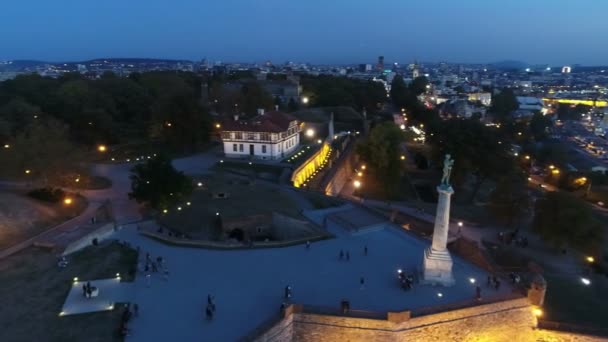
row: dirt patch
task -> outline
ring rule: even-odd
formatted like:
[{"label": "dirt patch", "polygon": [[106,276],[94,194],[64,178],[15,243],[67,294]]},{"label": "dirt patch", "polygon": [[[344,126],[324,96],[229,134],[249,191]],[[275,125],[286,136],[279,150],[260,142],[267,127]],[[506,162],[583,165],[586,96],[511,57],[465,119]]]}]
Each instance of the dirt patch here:
[{"label": "dirt patch", "polygon": [[50,227],[58,224],[82,212],[86,207],[86,200],[84,203],[74,200],[69,207],[62,204],[52,205],[31,199],[24,195],[19,193],[7,192],[0,192],[0,250],[7,248],[29,238],[36,236]]}]

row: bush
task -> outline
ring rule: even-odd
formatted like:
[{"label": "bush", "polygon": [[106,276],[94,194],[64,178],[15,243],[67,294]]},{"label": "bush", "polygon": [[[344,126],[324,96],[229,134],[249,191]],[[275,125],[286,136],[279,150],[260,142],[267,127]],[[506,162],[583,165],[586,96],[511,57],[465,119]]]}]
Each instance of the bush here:
[{"label": "bush", "polygon": [[47,202],[55,203],[59,202],[64,198],[66,193],[62,189],[56,188],[41,188],[39,189],[35,189],[29,192],[27,195],[35,199]]}]

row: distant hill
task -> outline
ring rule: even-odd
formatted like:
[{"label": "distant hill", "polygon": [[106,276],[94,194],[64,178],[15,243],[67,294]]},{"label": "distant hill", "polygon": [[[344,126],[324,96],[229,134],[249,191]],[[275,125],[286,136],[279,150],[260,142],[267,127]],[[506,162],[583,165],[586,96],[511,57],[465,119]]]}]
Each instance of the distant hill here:
[{"label": "distant hill", "polygon": [[520,61],[508,60],[504,60],[506,61],[501,61],[490,64],[495,68],[498,69],[525,69],[528,65],[527,63]]}]

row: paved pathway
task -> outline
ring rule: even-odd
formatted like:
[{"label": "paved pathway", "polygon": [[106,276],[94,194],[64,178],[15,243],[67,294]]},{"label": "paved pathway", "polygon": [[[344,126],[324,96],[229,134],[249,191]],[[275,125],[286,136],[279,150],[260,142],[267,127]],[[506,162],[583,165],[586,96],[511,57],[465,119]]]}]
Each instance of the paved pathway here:
[{"label": "paved pathway", "polygon": [[[172,247],[141,236],[131,227],[116,232],[116,237],[141,248],[142,253],[150,253],[152,257],[163,256],[171,274],[166,282],[160,274],[153,274],[149,288],[144,276],[138,275],[135,282],[135,301],[140,307],[140,318],[133,320],[131,341],[235,341],[278,312],[283,300],[284,286],[291,285],[293,289],[293,302],[311,305],[337,307],[342,299],[350,300],[352,309],[379,311],[411,309],[471,299],[476,291],[468,278],[485,279],[487,273],[455,257],[454,271],[457,284],[448,288],[417,285],[409,292],[399,288],[395,271],[400,268],[409,273],[421,268],[424,248],[428,247],[428,242],[414,238],[397,228],[388,226],[361,234],[348,234],[335,222],[328,220],[328,230],[337,233],[337,238],[313,243],[308,251],[303,245],[282,248],[227,251]],[[214,295],[217,312],[212,322],[204,320],[204,311],[208,294]],[[343,208],[304,212],[315,221],[322,222],[326,214],[355,207],[347,206]],[[498,291],[483,288],[484,295],[504,294],[511,291],[506,285]],[[350,261],[339,260],[338,256],[341,249],[350,253]],[[360,282],[361,276],[366,280],[362,290]],[[365,256],[363,250],[368,245],[369,254]],[[172,318],[171,324],[167,324],[167,316]]]}]

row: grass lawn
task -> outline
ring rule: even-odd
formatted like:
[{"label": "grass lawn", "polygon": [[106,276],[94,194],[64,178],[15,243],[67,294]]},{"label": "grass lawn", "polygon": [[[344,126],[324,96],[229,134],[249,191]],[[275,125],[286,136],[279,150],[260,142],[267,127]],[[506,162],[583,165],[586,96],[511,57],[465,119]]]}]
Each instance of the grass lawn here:
[{"label": "grass lawn", "polygon": [[[209,239],[213,236],[211,229],[212,223],[216,213],[220,212],[224,220],[229,219],[241,218],[253,215],[270,214],[274,211],[293,217],[299,217],[299,210],[296,204],[287,196],[279,192],[278,188],[259,182],[251,182],[241,177],[235,177],[221,173],[216,173],[202,180],[205,187],[195,190],[190,200],[191,206],[183,205],[181,212],[174,209],[170,210],[168,214],[162,216],[160,220],[162,224],[172,229],[189,235],[194,238]],[[226,198],[213,198],[220,193],[226,194]]]},{"label": "grass lawn", "polygon": [[[215,169],[222,170],[233,171],[240,174],[259,177],[264,178],[276,178],[277,182],[284,168],[284,167],[277,165],[268,164],[251,162],[251,164],[246,161],[238,161],[224,160],[220,163],[216,164]],[[266,177],[264,177],[264,174],[269,175]]]},{"label": "grass lawn", "polygon": [[119,308],[112,311],[60,317],[58,316],[71,286],[72,279],[77,276],[83,279],[92,279],[111,278],[118,272],[124,275],[127,281],[133,278],[128,272],[134,270],[137,256],[135,251],[115,243],[88,248],[70,256],[68,268],[62,269],[57,268],[57,258],[51,253],[34,248],[29,248],[0,261],[0,302],[3,308],[0,312],[1,341],[13,342],[30,341],[76,341],[101,342],[122,340],[117,334],[122,312]]},{"label": "grass lawn", "polygon": [[7,192],[0,192],[0,250],[6,248],[33,237],[56,225],[73,217],[85,210],[88,204],[85,198],[78,196],[72,196],[73,202],[68,206],[61,203],[54,204],[36,200],[17,192]]}]

